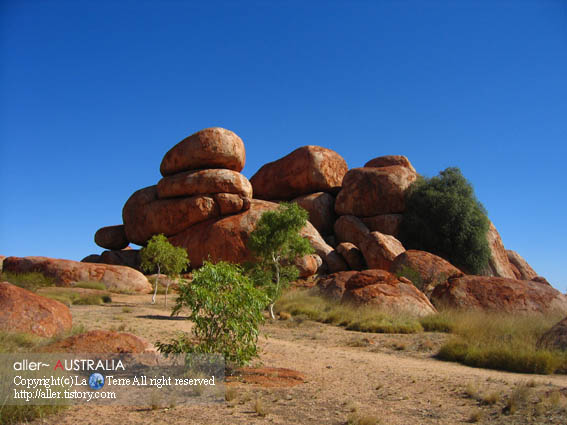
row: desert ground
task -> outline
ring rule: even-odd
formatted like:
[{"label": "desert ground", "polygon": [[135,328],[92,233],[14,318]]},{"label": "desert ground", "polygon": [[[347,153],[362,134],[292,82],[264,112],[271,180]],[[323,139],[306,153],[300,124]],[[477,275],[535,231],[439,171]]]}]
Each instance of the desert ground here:
[{"label": "desert ground", "polygon": [[[304,381],[268,379],[261,385],[228,378],[226,402],[191,406],[154,406],[122,407],[81,405],[72,407],[57,414],[30,422],[34,424],[69,425],[79,423],[87,425],[104,424],[296,424],[454,424],[471,423],[510,424],[563,424],[567,422],[565,403],[567,395],[567,376],[519,374],[474,368],[436,360],[433,355],[448,336],[441,333],[421,333],[408,335],[360,333],[295,317],[288,320],[265,321],[259,341],[260,356],[251,366],[287,368],[297,371],[305,377]],[[164,308],[163,295],[151,306],[151,295],[129,295],[113,294],[112,303],[98,306],[71,305],[74,325],[82,325],[88,330],[101,329],[131,332],[151,342],[166,341],[181,331],[190,332],[192,322],[170,317],[170,308]]]}]

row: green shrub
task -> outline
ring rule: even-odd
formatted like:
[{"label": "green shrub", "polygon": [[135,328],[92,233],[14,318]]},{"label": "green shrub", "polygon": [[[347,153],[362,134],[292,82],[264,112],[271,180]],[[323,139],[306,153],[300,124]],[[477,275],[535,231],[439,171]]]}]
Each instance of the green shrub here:
[{"label": "green shrub", "polygon": [[185,335],[170,343],[156,343],[157,348],[164,353],[181,353],[185,352],[207,354],[220,353],[230,365],[244,365],[257,355],[257,341],[259,333],[259,326],[264,320],[262,312],[268,303],[268,298],[263,292],[255,288],[249,278],[243,274],[239,266],[225,262],[214,264],[207,262],[195,273],[191,285],[180,283],[178,298],[171,315],[179,314],[186,307],[190,312],[189,319],[194,322],[193,333],[199,343],[193,344]]},{"label": "green shrub", "polygon": [[428,179],[420,178],[412,184],[407,194],[406,207],[401,225],[399,238],[407,249],[415,249],[427,251],[443,257],[456,266],[471,274],[480,274],[487,267],[491,254],[487,239],[489,224],[485,209],[476,198],[472,186],[463,176],[458,168],[446,168],[439,176]]},{"label": "green shrub", "polygon": [[55,282],[53,278],[45,276],[42,273],[36,272],[16,273],[6,272],[2,272],[0,280],[9,282],[15,285],[33,292],[42,287],[47,287],[54,286]]},{"label": "green shrub", "polygon": [[105,290],[107,289],[106,285],[102,282],[94,281],[79,281],[73,286],[77,288],[92,289],[101,290]]}]

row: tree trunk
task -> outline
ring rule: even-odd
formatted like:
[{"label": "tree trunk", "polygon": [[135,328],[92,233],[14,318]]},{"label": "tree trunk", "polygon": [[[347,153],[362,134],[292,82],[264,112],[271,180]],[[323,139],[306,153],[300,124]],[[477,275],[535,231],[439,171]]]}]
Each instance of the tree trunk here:
[{"label": "tree trunk", "polygon": [[159,282],[160,271],[160,267],[158,264],[158,273],[156,278],[154,294],[153,295],[151,304],[155,304],[157,292],[157,290]]},{"label": "tree trunk", "polygon": [[165,295],[165,307],[167,307],[167,298],[168,290],[170,283],[170,279],[167,280]]},{"label": "tree trunk", "polygon": [[274,310],[273,312],[274,303],[270,303],[269,306],[269,310],[271,319],[273,320],[275,319]]}]

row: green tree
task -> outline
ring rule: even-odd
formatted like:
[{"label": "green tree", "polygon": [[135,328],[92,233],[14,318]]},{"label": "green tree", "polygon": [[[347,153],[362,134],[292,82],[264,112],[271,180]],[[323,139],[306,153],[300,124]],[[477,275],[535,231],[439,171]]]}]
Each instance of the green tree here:
[{"label": "green tree", "polygon": [[263,287],[270,300],[269,309],[271,318],[274,319],[273,305],[282,292],[283,288],[298,277],[298,269],[292,262],[297,258],[314,252],[308,240],[300,235],[300,231],[305,225],[308,219],[308,212],[294,203],[282,203],[277,210],[264,212],[250,236],[248,246],[256,257],[256,261],[249,272],[256,284]]},{"label": "green tree", "polygon": [[407,249],[417,249],[431,252],[444,258],[467,273],[479,274],[487,267],[491,254],[487,239],[487,234],[489,223],[485,209],[475,196],[472,186],[464,177],[458,168],[447,168],[437,176],[429,179],[423,178],[418,179],[409,189],[406,200],[406,208],[400,230],[400,239]]},{"label": "green tree", "polygon": [[165,353],[195,353],[206,354],[221,353],[227,362],[237,365],[243,365],[257,355],[257,343],[259,332],[259,325],[265,320],[262,313],[268,302],[268,298],[262,291],[255,288],[250,278],[244,274],[240,266],[225,262],[214,264],[206,261],[202,267],[196,271],[190,284],[182,283],[179,288],[179,296],[171,315],[178,315],[184,307],[190,310],[189,319],[194,322],[193,333],[198,340],[196,345],[184,336],[170,343],[157,343],[158,350]]},{"label": "green tree", "polygon": [[152,305],[155,301],[159,282],[159,277],[162,272],[168,277],[165,295],[165,304],[167,307],[167,295],[170,282],[170,279],[179,276],[182,271],[188,267],[189,261],[186,250],[181,247],[176,247],[171,244],[163,234],[153,235],[147,244],[141,251],[141,267],[144,271],[149,272],[157,269],[157,274],[154,293],[152,299]]}]

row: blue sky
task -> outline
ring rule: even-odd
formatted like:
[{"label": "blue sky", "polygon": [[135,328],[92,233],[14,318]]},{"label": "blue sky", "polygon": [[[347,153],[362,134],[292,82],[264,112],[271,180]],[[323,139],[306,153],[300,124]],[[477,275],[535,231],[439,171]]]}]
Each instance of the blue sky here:
[{"label": "blue sky", "polygon": [[98,227],[121,223],[121,207],[133,191],[158,182],[160,161],[167,150],[183,138],[205,127],[219,126],[234,130],[245,142],[248,159],[243,173],[250,178],[261,165],[278,158],[303,145],[314,144],[337,150],[352,169],[379,155],[406,154],[420,173],[429,177],[449,166],[460,166],[499,230],[506,247],[517,251],[563,292],[567,289],[565,158],[567,151],[567,3],[563,1],[453,1],[297,2],[106,2],[60,1],[38,2],[3,0],[0,4],[0,255],[41,255],[78,260],[100,250],[92,239]]}]

